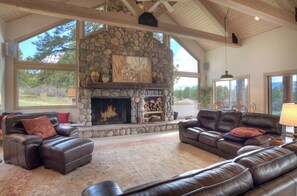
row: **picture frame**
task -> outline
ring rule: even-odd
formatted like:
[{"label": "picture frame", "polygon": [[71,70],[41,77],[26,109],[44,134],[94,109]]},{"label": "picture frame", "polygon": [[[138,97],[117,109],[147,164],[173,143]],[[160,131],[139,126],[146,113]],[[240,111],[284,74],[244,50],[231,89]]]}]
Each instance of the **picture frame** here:
[{"label": "picture frame", "polygon": [[112,82],[125,83],[152,83],[152,67],[150,59],[146,57],[129,56],[119,55],[112,55]]}]

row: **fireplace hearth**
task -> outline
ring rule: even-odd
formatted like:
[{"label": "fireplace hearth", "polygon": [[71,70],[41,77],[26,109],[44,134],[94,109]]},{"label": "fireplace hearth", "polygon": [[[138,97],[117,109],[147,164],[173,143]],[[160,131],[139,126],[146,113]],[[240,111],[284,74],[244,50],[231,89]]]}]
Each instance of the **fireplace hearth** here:
[{"label": "fireplace hearth", "polygon": [[91,100],[92,116],[92,123],[93,125],[114,124],[120,124],[131,123],[131,98],[113,97],[111,98],[92,98]]}]

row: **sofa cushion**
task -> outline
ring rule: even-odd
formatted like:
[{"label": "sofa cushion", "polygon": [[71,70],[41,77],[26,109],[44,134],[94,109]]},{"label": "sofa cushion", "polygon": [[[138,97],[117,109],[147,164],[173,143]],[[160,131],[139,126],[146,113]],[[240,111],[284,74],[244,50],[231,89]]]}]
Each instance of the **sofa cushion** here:
[{"label": "sofa cushion", "polygon": [[221,114],[221,111],[215,110],[200,110],[198,114],[197,118],[200,122],[202,128],[205,128],[213,131],[216,130],[216,126]]},{"label": "sofa cushion", "polygon": [[230,135],[241,138],[249,138],[259,136],[264,134],[266,132],[258,128],[248,127],[238,127],[236,128],[235,128],[229,132]]},{"label": "sofa cushion", "polygon": [[261,129],[265,131],[265,133],[272,133],[280,135],[282,132],[282,127],[279,123],[279,121],[280,117],[278,116],[264,114],[258,113],[246,113],[242,115],[239,126],[244,127],[256,127]]},{"label": "sofa cushion", "polygon": [[204,132],[200,133],[199,138],[199,142],[200,142],[209,146],[216,147],[217,147],[217,142],[220,138],[221,140],[222,135],[221,133],[213,131],[206,131],[208,132]]},{"label": "sofa cushion", "polygon": [[225,153],[230,154],[236,156],[239,149],[243,147],[244,146],[243,143],[239,142],[232,141],[228,140],[221,138],[223,139],[218,140],[217,144],[217,148],[221,151]]},{"label": "sofa cushion", "polygon": [[265,148],[262,150],[256,151],[252,153],[245,154],[234,159],[234,162],[238,163],[244,166],[249,168],[254,180],[254,184],[257,185],[261,184],[278,177],[296,168],[297,166],[297,157],[294,152],[280,147],[271,147],[269,148]]},{"label": "sofa cushion", "polygon": [[235,111],[224,111],[226,112],[222,112],[220,119],[217,125],[217,131],[224,132],[222,133],[228,132],[238,126],[242,113],[243,112]]},{"label": "sofa cushion", "polygon": [[190,139],[197,140],[198,140],[198,138],[201,132],[201,130],[193,128],[187,128],[183,133],[185,137]]},{"label": "sofa cushion", "polygon": [[47,116],[42,116],[32,119],[22,119],[21,121],[25,129],[28,134],[33,134],[39,136],[40,138],[45,139],[56,135],[56,132],[52,124],[49,120]]},{"label": "sofa cushion", "polygon": [[235,163],[231,163],[221,162],[223,163],[216,164],[207,168],[199,170],[196,172],[187,172],[187,174],[178,176],[174,178],[167,180],[155,182],[140,186],[129,189],[124,191],[124,195],[169,195],[171,196],[188,195],[237,195],[243,193],[247,191],[253,187],[253,183],[251,175],[247,168]]},{"label": "sofa cushion", "polygon": [[222,138],[226,139],[227,140],[238,142],[244,142],[247,140],[244,138],[240,138],[232,135],[228,133],[224,133],[223,135],[222,133]]}]

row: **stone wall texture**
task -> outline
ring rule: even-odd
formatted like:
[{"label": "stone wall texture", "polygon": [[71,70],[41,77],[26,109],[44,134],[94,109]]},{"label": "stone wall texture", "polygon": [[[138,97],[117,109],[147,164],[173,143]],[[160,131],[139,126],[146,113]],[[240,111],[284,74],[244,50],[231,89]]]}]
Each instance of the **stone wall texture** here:
[{"label": "stone wall texture", "polygon": [[[106,29],[104,29],[94,32],[80,40],[79,47],[79,93],[78,97],[79,117],[80,122],[87,126],[91,126],[91,97],[131,97],[131,112],[132,116],[131,121],[133,123],[137,123],[136,115],[136,111],[143,112],[144,98],[144,94],[145,88],[130,88],[96,89],[88,89],[88,84],[91,83],[91,73],[95,70],[101,73],[108,73],[112,76],[112,55],[119,55],[145,57],[150,59],[152,66],[152,84],[164,84],[163,93],[164,111],[165,121],[173,120],[173,111],[172,107],[173,103],[173,55],[170,49],[153,37],[152,33],[110,26]],[[110,77],[110,82],[113,80]]]}]

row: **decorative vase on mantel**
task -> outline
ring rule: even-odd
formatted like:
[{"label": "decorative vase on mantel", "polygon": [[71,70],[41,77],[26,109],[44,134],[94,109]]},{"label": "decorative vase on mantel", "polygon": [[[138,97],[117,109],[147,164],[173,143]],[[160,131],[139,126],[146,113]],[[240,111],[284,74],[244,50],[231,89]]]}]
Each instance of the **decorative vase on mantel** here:
[{"label": "decorative vase on mantel", "polygon": [[94,83],[98,83],[100,75],[99,71],[94,70],[94,71],[91,72],[91,81]]},{"label": "decorative vase on mantel", "polygon": [[107,73],[102,73],[102,82],[105,83],[109,82],[109,74]]}]

